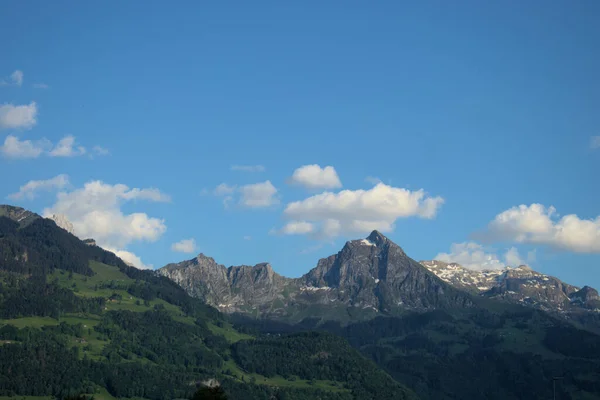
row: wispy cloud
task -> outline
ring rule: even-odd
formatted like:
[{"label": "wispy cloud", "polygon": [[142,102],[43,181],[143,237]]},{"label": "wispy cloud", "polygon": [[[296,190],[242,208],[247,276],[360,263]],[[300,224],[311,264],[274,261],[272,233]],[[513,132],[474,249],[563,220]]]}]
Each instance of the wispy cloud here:
[{"label": "wispy cloud", "polygon": [[54,157],[72,157],[84,155],[86,151],[85,147],[81,146],[75,146],[75,136],[69,135],[61,139],[57,144],[48,154],[49,156]]},{"label": "wispy cloud", "polygon": [[23,82],[24,75],[22,71],[20,70],[16,70],[7,77],[3,79],[0,79],[0,86],[7,86],[11,85],[16,86],[21,86]]},{"label": "wispy cloud", "polygon": [[233,171],[252,172],[262,172],[266,171],[266,168],[262,165],[232,165],[229,169]]},{"label": "wispy cloud", "polygon": [[596,149],[600,149],[600,136],[592,136],[590,140],[590,148],[594,150]]},{"label": "wispy cloud", "polygon": [[97,145],[92,148],[93,155],[104,156],[106,156],[110,154],[110,151],[107,149],[103,147]]},{"label": "wispy cloud", "polygon": [[36,83],[31,86],[36,89],[49,89],[49,85],[48,85],[44,83]]},{"label": "wispy cloud", "polygon": [[195,239],[191,238],[189,239],[184,239],[171,245],[171,250],[176,252],[187,253],[193,253],[195,252],[197,248]]},{"label": "wispy cloud", "polygon": [[[18,159],[37,158],[43,155],[50,157],[74,157],[86,155],[87,151],[84,146],[76,145],[76,140],[74,136],[70,135],[64,137],[54,146],[50,141],[45,138],[37,141],[27,140],[21,140],[17,137],[13,135],[8,135],[5,139],[4,144],[0,146],[0,154],[6,158]],[[90,157],[97,155],[101,156],[108,154],[108,150],[96,145]]]},{"label": "wispy cloud", "polygon": [[62,174],[46,180],[31,180],[24,185],[20,187],[18,192],[9,195],[8,198],[14,200],[28,199],[30,200],[34,199],[39,191],[49,191],[62,189],[69,185],[69,176]]}]

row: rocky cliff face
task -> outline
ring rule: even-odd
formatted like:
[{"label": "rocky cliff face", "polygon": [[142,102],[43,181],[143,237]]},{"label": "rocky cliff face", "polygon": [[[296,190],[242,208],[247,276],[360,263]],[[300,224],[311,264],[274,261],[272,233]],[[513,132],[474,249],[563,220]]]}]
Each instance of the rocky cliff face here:
[{"label": "rocky cliff face", "polygon": [[74,235],[75,235],[74,227],[73,225],[68,219],[65,215],[59,214],[53,214],[49,219],[53,220],[56,224],[59,227]]},{"label": "rocky cliff face", "polygon": [[454,286],[486,297],[505,300],[511,302],[526,304],[549,311],[565,312],[576,307],[592,308],[597,301],[597,293],[594,289],[587,287],[581,289],[563,282],[557,278],[537,272],[524,265],[514,268],[509,267],[504,269],[480,271],[469,270],[457,264],[450,264],[433,260],[431,261],[421,261],[421,264],[440,278]]},{"label": "rocky cliff face", "polygon": [[253,266],[226,267],[201,254],[194,259],[175,264],[170,264],[160,269],[159,273],[168,277],[178,283],[189,293],[226,312],[239,312],[264,317],[297,320],[307,317],[321,317],[329,319],[354,319],[373,316],[381,313],[392,314],[408,309],[426,309],[472,305],[472,298],[468,293],[458,290],[406,255],[400,247],[375,230],[367,239],[349,241],[338,254],[319,260],[316,267],[300,278],[294,279],[283,277],[274,272],[269,264],[260,264]]}]

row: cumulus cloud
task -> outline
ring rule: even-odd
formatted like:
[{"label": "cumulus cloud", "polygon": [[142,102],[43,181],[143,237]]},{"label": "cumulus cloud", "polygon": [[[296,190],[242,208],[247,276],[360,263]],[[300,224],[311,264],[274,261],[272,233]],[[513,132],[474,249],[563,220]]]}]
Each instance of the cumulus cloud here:
[{"label": "cumulus cloud", "polygon": [[456,263],[468,269],[475,270],[487,270],[502,269],[508,266],[515,267],[526,264],[515,247],[509,248],[504,254],[503,260],[495,253],[484,247],[480,244],[473,242],[466,242],[462,243],[453,243],[449,253],[439,253],[433,259],[448,263]]},{"label": "cumulus cloud", "polygon": [[138,212],[127,214],[122,211],[122,206],[127,202],[137,200],[145,200],[157,202],[169,201],[170,197],[154,188],[147,188],[143,189],[135,188],[131,189],[123,184],[112,185],[99,181],[90,181],[80,188],[70,191],[63,191],[58,193],[56,203],[51,207],[44,209],[44,216],[50,216],[56,214],[62,214],[72,223],[75,234],[81,238],[94,238],[100,246],[115,252],[120,251],[125,251],[128,244],[135,241],[153,242],[159,239],[167,229],[164,220],[152,217],[144,213]]},{"label": "cumulus cloud", "polygon": [[0,86],[11,85],[17,86],[21,86],[23,82],[24,75],[22,71],[18,70],[15,70],[10,76],[4,79],[0,80]]},{"label": "cumulus cloud", "polygon": [[25,140],[20,140],[15,136],[10,135],[5,138],[4,144],[0,148],[0,153],[5,157],[15,159],[36,158],[43,154],[51,145],[51,143],[45,139],[37,141]]},{"label": "cumulus cloud", "polygon": [[262,172],[266,171],[266,168],[262,165],[232,165],[229,169],[233,171],[252,172]]},{"label": "cumulus cloud", "polygon": [[245,185],[239,188],[239,191],[241,196],[239,202],[242,205],[246,207],[255,208],[268,207],[279,203],[279,200],[276,195],[278,191],[268,179],[266,182]]},{"label": "cumulus cloud", "polygon": [[309,189],[330,189],[341,188],[342,184],[333,166],[327,166],[323,168],[316,164],[312,165],[307,165],[297,168],[289,179],[289,183],[299,185]]},{"label": "cumulus cloud", "polygon": [[600,136],[592,136],[590,140],[590,145],[591,149],[600,149]]},{"label": "cumulus cloud", "polygon": [[380,183],[368,190],[344,190],[337,193],[327,192],[310,197],[301,201],[289,203],[284,210],[284,217],[296,223],[302,222],[311,223],[315,229],[311,232],[317,236],[332,237],[344,234],[367,233],[376,229],[387,233],[394,229],[396,220],[409,217],[418,217],[428,219],[434,218],[444,201],[441,197],[429,197],[424,190],[412,191],[406,189],[393,187]]},{"label": "cumulus cloud", "polygon": [[582,253],[600,253],[600,215],[594,219],[582,219],[574,214],[566,215],[559,218],[554,207],[546,207],[541,204],[515,206],[499,214],[489,223],[486,231],[475,236],[490,242],[497,241],[514,241],[512,242],[546,245],[556,249]]},{"label": "cumulus cloud", "polygon": [[196,243],[195,239],[191,238],[189,239],[184,239],[178,242],[172,244],[171,249],[173,251],[184,253],[194,253],[196,250]]},{"label": "cumulus cloud", "polygon": [[10,103],[6,103],[0,106],[0,129],[15,129],[19,128],[26,129],[33,127],[37,122],[36,118],[37,116],[37,105],[34,101],[29,104],[23,105],[14,105]]},{"label": "cumulus cloud", "polygon": [[81,146],[75,146],[75,136],[69,135],[61,139],[57,144],[48,154],[49,156],[54,157],[72,157],[84,155],[86,153],[86,149]]},{"label": "cumulus cloud", "polygon": [[46,180],[32,180],[21,186],[18,192],[9,195],[8,198],[15,200],[27,199],[31,200],[34,199],[39,191],[48,191],[62,189],[69,185],[69,179],[67,175],[62,174]]},{"label": "cumulus cloud", "polygon": [[142,261],[140,257],[131,252],[123,250],[118,250],[111,248],[103,248],[108,251],[112,252],[120,258],[127,264],[131,266],[135,267],[139,269],[152,269],[154,268],[152,264],[146,264]]},{"label": "cumulus cloud", "polygon": [[128,263],[139,268],[152,268],[152,265],[145,265],[140,258],[126,249],[127,245],[135,241],[142,241],[153,242],[159,239],[167,229],[164,220],[152,217],[140,212],[125,214],[120,208],[127,202],[137,200],[145,200],[157,202],[163,202],[170,201],[170,197],[154,188],[132,189],[122,184],[111,185],[100,181],[89,181],[81,188],[70,191],[63,191],[58,193],[56,203],[51,207],[45,209],[43,214],[47,217],[57,214],[61,214],[73,225],[74,233],[81,238],[94,238],[98,245],[114,253]]}]

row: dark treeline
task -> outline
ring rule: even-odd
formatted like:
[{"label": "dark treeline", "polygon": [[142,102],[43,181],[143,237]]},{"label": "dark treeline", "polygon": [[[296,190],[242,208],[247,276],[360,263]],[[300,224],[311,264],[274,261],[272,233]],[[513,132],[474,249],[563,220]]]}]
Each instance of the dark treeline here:
[{"label": "dark treeline", "polygon": [[[421,399],[446,399],[483,398],[497,400],[526,398],[544,400],[552,397],[552,377],[559,376],[564,377],[557,385],[557,394],[562,399],[575,399],[583,396],[600,397],[600,339],[596,334],[580,329],[538,310],[522,307],[506,306],[497,310],[473,309],[453,313],[439,310],[426,313],[408,314],[400,318],[381,317],[344,326],[336,322],[321,323],[316,319],[308,319],[294,326],[279,322],[252,320],[238,315],[236,327],[254,335],[277,334],[285,335],[296,330],[324,330],[346,338],[352,346],[373,360],[399,382],[413,389]],[[297,366],[293,359],[284,369]],[[275,367],[260,367],[269,372]]]},{"label": "dark treeline", "polygon": [[293,335],[239,342],[233,345],[233,356],[237,363],[245,369],[269,377],[278,375],[288,378],[297,377],[310,380],[328,380],[342,382],[346,382],[345,387],[351,391],[354,398],[367,400],[372,399],[410,399],[415,397],[400,385],[392,380],[372,363],[366,363],[356,350],[352,349],[346,341],[327,333],[308,332]]}]

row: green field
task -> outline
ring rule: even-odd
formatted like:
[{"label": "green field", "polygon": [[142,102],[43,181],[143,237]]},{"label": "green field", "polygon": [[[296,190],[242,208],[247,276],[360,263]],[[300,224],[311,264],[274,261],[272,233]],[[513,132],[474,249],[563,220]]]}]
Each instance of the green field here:
[{"label": "green field", "polygon": [[348,392],[348,389],[344,388],[343,384],[327,380],[315,380],[311,381],[295,378],[290,380],[280,376],[269,377],[269,378],[253,373],[249,373],[244,371],[231,359],[224,364],[224,368],[228,369],[232,372],[232,376],[238,380],[244,382],[252,382],[259,384],[277,387],[287,387],[303,389],[321,389],[336,392]]}]

